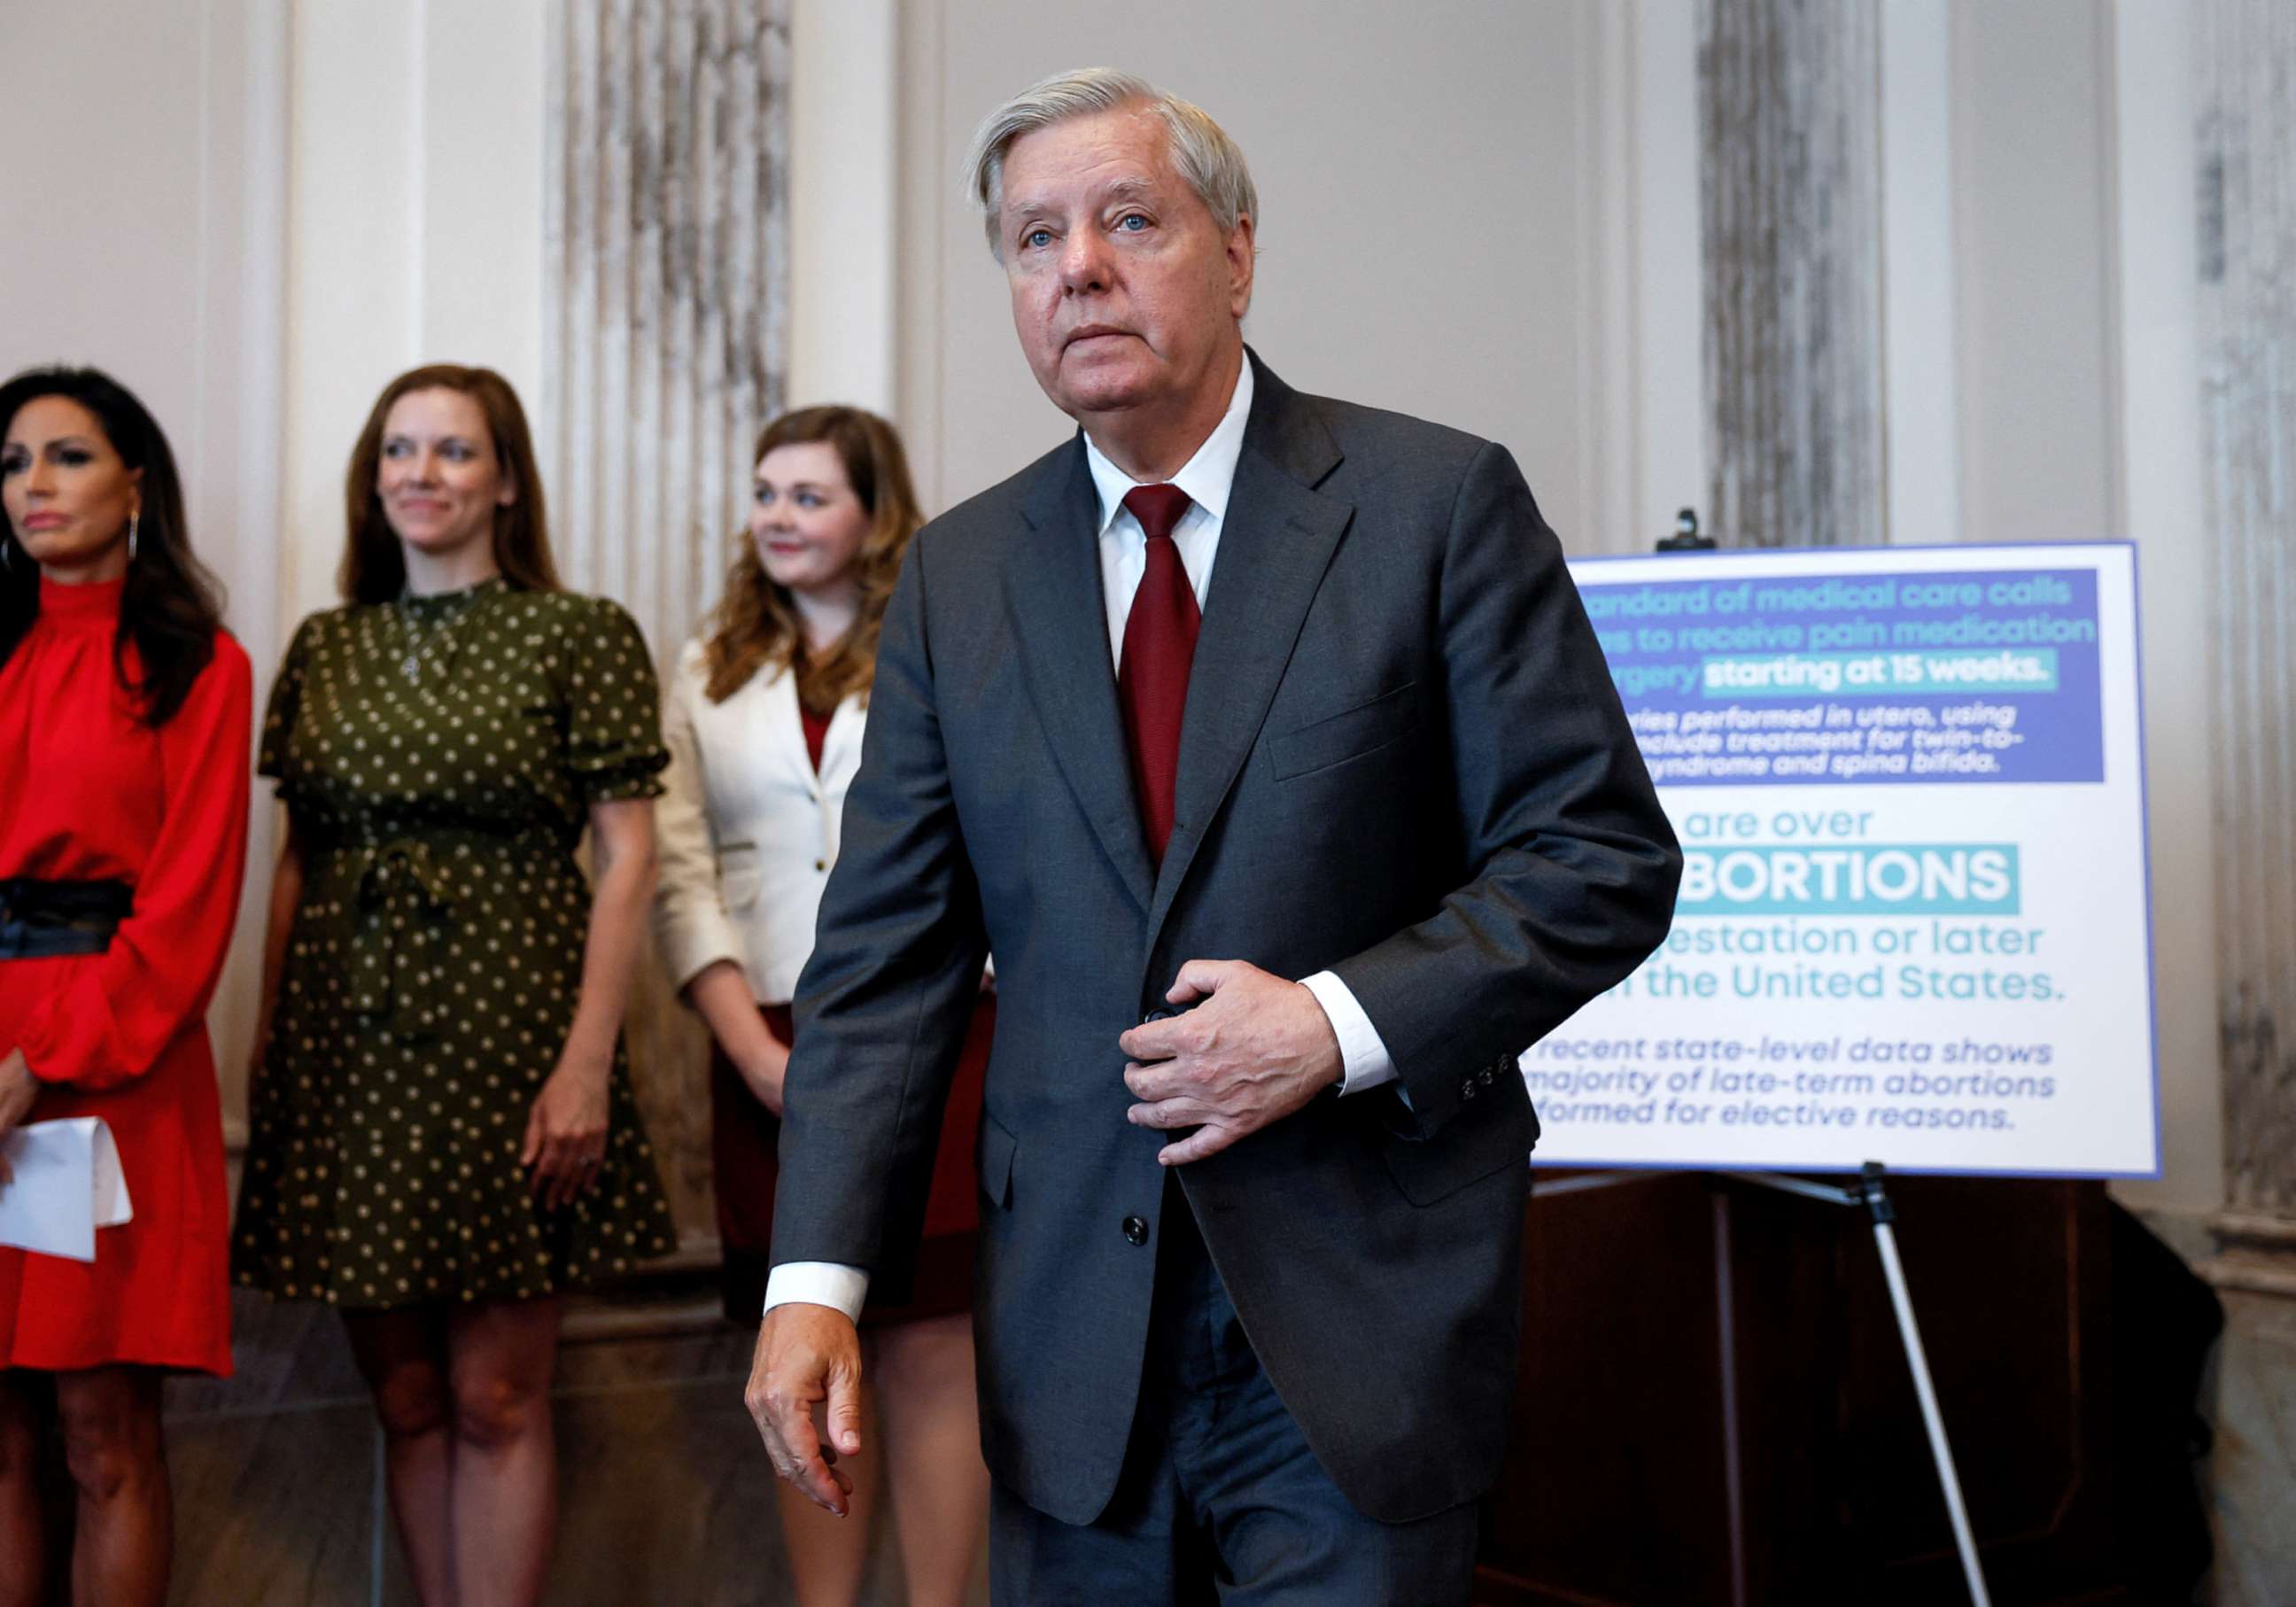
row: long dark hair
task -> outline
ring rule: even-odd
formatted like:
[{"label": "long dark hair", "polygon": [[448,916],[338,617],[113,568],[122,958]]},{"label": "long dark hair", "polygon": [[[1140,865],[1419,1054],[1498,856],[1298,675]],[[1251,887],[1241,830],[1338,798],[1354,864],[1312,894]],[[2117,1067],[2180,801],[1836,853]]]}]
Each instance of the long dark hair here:
[{"label": "long dark hair", "polygon": [[[109,442],[129,469],[142,471],[135,556],[127,567],[114,648],[115,670],[145,724],[156,729],[173,717],[211,660],[224,608],[220,586],[190,550],[180,479],[167,439],[153,417],[134,395],[105,373],[92,368],[56,366],[23,371],[0,386],[0,433],[33,400],[54,396],[76,403],[94,417]],[[0,514],[0,663],[11,656],[39,612],[39,570],[4,516]],[[128,660],[131,643],[142,676],[131,674]]]},{"label": "long dark hair", "polygon": [[801,707],[817,717],[827,717],[847,695],[866,695],[871,685],[883,615],[910,539],[923,522],[898,431],[883,418],[857,407],[824,405],[785,414],[765,427],[750,456],[753,466],[781,446],[828,443],[837,450],[857,500],[873,519],[857,561],[862,601],[854,623],[838,644],[817,660],[805,653],[800,617],[788,592],[770,579],[746,529],[740,533],[723,599],[708,624],[706,695],[721,702],[765,667],[796,668]]},{"label": "long dark hair", "polygon": [[384,603],[399,598],[406,586],[405,553],[386,517],[377,488],[385,426],[393,404],[410,392],[439,388],[472,398],[488,420],[497,463],[517,489],[513,503],[493,510],[492,552],[497,571],[515,588],[551,593],[563,589],[552,559],[542,482],[525,415],[513,389],[498,373],[481,367],[439,364],[411,370],[391,381],[378,398],[355,447],[346,475],[347,543],[337,579],[346,603]]}]

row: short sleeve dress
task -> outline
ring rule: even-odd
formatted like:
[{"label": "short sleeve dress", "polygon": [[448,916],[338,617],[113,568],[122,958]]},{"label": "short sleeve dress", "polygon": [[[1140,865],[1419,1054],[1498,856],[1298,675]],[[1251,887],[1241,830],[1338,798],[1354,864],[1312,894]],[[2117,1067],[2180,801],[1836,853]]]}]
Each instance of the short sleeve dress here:
[{"label": "short sleeve dress", "polygon": [[531,1104],[555,1066],[576,1012],[589,910],[589,890],[574,856],[594,801],[655,797],[664,764],[652,660],[634,620],[604,599],[514,589],[498,578],[463,592],[335,610],[307,619],[288,651],[262,728],[258,773],[276,778],[303,849],[303,879],[266,1062],[250,1095],[250,1138],[234,1235],[234,1277],[273,1294],[361,1308],[528,1298],[587,1285],[672,1248],[674,1230],[619,1045],[611,1078],[608,1152],[595,1185],[554,1211],[535,1199],[519,1155]]}]

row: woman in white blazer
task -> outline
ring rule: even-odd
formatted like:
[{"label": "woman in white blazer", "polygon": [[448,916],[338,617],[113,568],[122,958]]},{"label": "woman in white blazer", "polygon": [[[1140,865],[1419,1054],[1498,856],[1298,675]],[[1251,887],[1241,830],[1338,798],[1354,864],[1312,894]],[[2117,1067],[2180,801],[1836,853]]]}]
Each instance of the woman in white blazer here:
[{"label": "woman in white blazer", "polygon": [[[792,1032],[789,1004],[811,946],[821,891],[836,856],[842,803],[857,765],[881,619],[908,541],[922,522],[898,439],[887,422],[857,408],[802,409],[775,421],[759,437],[747,534],[706,635],[686,646],[665,693],[663,731],[672,758],[657,807],[659,948],[685,999],[705,1018],[713,1037],[713,1152],[727,1317],[747,1326],[759,1321],[767,1272],[782,1088]],[[890,1485],[910,1603],[961,1603],[985,1531],[988,1481],[980,1458],[969,1311],[978,1206],[972,1155],[994,1003],[984,994],[948,1104],[912,1300],[898,1308],[871,1305],[862,1317],[877,1423],[863,1425],[870,1453],[846,1465],[854,1483],[851,1517],[840,1521],[776,1481],[799,1601],[845,1606],[860,1599],[873,1504]]]}]

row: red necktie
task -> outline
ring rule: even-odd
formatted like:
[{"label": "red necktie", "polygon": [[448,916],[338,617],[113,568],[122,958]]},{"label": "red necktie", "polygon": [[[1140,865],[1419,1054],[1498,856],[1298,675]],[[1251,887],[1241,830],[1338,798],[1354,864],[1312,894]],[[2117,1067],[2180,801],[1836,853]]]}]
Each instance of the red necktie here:
[{"label": "red necktie", "polygon": [[1192,503],[1186,493],[1170,483],[1135,487],[1122,500],[1146,533],[1146,566],[1126,621],[1118,677],[1137,799],[1152,862],[1160,865],[1173,827],[1177,758],[1192,660],[1200,625],[1200,609],[1171,533]]}]

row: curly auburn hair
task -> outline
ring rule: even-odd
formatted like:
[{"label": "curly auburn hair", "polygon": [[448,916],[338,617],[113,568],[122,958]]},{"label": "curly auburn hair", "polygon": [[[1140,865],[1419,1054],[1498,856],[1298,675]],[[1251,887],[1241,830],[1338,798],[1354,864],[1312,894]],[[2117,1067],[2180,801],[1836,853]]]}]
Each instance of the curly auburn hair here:
[{"label": "curly auburn hair", "polygon": [[828,406],[795,410],[775,420],[761,431],[750,458],[754,465],[781,446],[825,443],[836,448],[852,489],[873,521],[856,561],[861,599],[854,623],[834,647],[818,658],[806,653],[800,619],[788,590],[770,580],[746,528],[736,534],[736,551],[721,602],[710,617],[704,651],[708,674],[704,693],[714,702],[725,701],[762,668],[793,668],[801,708],[816,717],[827,717],[848,695],[865,698],[872,684],[882,621],[910,539],[923,522],[898,436],[887,420],[857,406]]},{"label": "curly auburn hair", "polygon": [[346,475],[347,542],[338,572],[339,589],[346,603],[377,603],[395,601],[406,588],[405,552],[387,520],[377,488],[387,419],[395,402],[411,392],[437,389],[452,390],[473,398],[487,419],[496,463],[516,488],[515,501],[493,512],[492,552],[498,572],[515,589],[541,592],[562,590],[550,550],[544,490],[527,421],[514,389],[498,373],[483,367],[439,364],[416,368],[392,380],[378,398],[354,447]]}]

